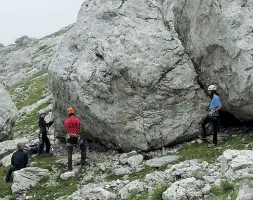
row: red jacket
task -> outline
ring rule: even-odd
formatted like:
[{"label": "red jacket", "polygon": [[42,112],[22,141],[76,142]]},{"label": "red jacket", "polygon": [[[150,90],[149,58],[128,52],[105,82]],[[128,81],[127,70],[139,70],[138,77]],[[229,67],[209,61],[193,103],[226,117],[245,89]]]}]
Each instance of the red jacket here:
[{"label": "red jacket", "polygon": [[66,121],[65,119],[64,125],[68,134],[71,136],[75,134],[78,135],[80,134],[80,130],[81,124],[80,120],[74,116],[70,116]]}]

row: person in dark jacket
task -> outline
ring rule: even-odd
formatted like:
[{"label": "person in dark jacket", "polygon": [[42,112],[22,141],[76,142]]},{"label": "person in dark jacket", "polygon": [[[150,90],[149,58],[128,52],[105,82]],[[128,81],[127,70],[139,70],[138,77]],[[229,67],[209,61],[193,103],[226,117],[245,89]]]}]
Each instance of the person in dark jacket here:
[{"label": "person in dark jacket", "polygon": [[53,121],[50,121],[48,124],[45,120],[45,118],[46,114],[44,110],[40,110],[39,113],[39,122],[38,122],[40,130],[39,136],[39,140],[38,155],[42,155],[41,154],[44,150],[44,143],[46,146],[46,151],[44,152],[49,153],[50,149],[50,142],[48,136],[47,138],[48,130],[47,130],[53,123]]},{"label": "person in dark jacket", "polygon": [[11,166],[8,171],[6,176],[5,180],[7,183],[10,179],[12,172],[15,171],[19,170],[26,167],[28,163],[28,156],[26,152],[24,151],[25,145],[21,143],[20,143],[16,145],[18,149],[17,151],[13,153],[11,160]]}]

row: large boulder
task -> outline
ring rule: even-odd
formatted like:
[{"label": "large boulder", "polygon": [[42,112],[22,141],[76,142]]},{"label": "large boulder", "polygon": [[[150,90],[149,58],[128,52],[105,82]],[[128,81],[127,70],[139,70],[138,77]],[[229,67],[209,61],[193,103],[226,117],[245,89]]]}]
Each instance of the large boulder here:
[{"label": "large boulder", "polygon": [[[98,141],[107,147],[127,151],[134,149],[146,150],[156,148],[189,139],[198,133],[198,123],[204,115],[206,98],[196,81],[196,75],[193,64],[186,54],[174,28],[172,15],[167,15],[164,20],[162,3],[142,0],[138,1],[133,0],[123,1],[101,0],[90,1],[86,0],[81,7],[76,24],[69,34],[64,37],[49,67],[50,81],[52,91],[55,99],[56,125],[56,133],[57,137],[63,137],[65,131],[62,125],[66,117],[66,108],[70,106],[75,107],[78,116],[81,120],[85,129],[82,133],[86,132],[93,140]],[[171,11],[169,1],[166,1],[166,8]]]},{"label": "large boulder", "polygon": [[10,96],[8,92],[4,89],[3,85],[0,84],[0,108],[1,112],[0,119],[0,142],[1,142],[8,139],[12,139],[13,134],[12,133],[12,129],[18,112],[16,107],[12,101]]},{"label": "large boulder", "polygon": [[216,1],[208,0],[204,1],[200,0],[179,0],[175,2],[175,6],[173,10],[175,15],[175,25],[181,40],[192,60],[199,75],[199,82],[206,87],[210,84],[217,84],[223,103],[227,109],[240,118],[246,119],[253,117],[252,103],[253,93],[253,79],[252,75],[253,71],[253,36],[252,32],[253,16],[253,2],[246,0],[222,0]]}]

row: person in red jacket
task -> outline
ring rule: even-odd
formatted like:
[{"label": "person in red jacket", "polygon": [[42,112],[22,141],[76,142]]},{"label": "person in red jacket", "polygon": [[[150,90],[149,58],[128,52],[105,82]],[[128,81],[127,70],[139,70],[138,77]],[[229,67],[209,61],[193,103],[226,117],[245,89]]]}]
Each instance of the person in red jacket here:
[{"label": "person in red jacket", "polygon": [[80,161],[81,166],[89,165],[88,164],[86,161],[86,148],[83,140],[80,135],[81,121],[75,116],[75,112],[74,108],[71,107],[67,109],[68,118],[69,119],[65,120],[64,125],[67,133],[66,137],[67,143],[68,164],[68,170],[72,170],[72,158],[73,146],[77,144],[78,145],[79,145],[81,152],[81,163]]}]

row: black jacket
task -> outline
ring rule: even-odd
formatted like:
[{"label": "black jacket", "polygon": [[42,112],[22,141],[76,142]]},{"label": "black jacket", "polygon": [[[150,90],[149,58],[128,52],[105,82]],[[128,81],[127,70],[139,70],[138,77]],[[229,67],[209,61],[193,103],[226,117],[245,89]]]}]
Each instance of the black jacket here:
[{"label": "black jacket", "polygon": [[23,168],[25,168],[28,163],[28,156],[26,152],[25,152],[21,149],[17,150],[17,151],[13,153],[11,160],[11,164],[14,166],[15,170],[19,170]]},{"label": "black jacket", "polygon": [[46,136],[47,134],[47,128],[49,128],[53,123],[53,121],[51,121],[48,123],[45,122],[47,121],[43,120],[45,119],[40,117],[39,120],[38,125],[39,123],[40,133],[43,135],[41,136]]}]

